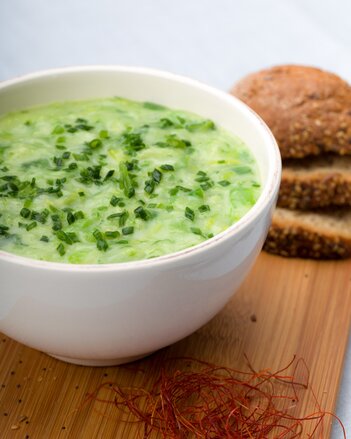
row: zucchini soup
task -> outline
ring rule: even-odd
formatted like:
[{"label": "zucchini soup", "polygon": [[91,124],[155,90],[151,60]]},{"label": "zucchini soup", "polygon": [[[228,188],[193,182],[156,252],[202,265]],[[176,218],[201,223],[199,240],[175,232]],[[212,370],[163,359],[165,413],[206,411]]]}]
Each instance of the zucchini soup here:
[{"label": "zucchini soup", "polygon": [[77,264],[105,264],[153,258],[194,246],[222,232],[236,222],[255,204],[261,189],[257,164],[248,147],[237,137],[218,126],[212,121],[194,114],[148,102],[139,102],[116,97],[100,99],[57,103],[10,113],[0,118],[0,250],[40,260]]}]

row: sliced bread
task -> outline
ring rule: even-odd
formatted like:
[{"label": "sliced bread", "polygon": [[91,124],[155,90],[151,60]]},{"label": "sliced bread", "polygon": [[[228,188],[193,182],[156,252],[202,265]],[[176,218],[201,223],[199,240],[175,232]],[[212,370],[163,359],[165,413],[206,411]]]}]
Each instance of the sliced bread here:
[{"label": "sliced bread", "polygon": [[328,212],[307,212],[295,211],[281,208],[277,208],[273,216],[272,224],[265,242],[264,249],[268,252],[284,256],[320,259],[337,259],[346,258],[351,256],[351,209]]},{"label": "sliced bread", "polygon": [[281,207],[306,210],[334,206],[346,206],[351,207],[351,157],[341,157],[329,155],[314,158],[290,160],[284,161],[278,204]]},{"label": "sliced bread", "polygon": [[259,114],[271,129],[278,143],[283,158],[299,158],[331,152],[342,155],[351,154],[351,88],[349,84],[336,75],[313,67],[294,65],[283,65],[267,69],[248,75],[241,80],[232,88],[231,93],[243,101]]}]

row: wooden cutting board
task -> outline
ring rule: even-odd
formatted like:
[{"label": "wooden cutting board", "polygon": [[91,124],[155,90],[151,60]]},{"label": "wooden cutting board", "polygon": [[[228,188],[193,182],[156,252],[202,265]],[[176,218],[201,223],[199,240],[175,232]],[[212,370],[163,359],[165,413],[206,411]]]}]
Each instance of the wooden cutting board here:
[{"label": "wooden cutting board", "polygon": [[[157,375],[164,358],[185,355],[240,369],[247,370],[246,354],[255,369],[269,368],[275,370],[289,362],[295,354],[304,360],[310,371],[310,384],[323,409],[327,411],[334,411],[348,335],[351,315],[351,261],[333,262],[318,262],[280,258],[262,253],[245,283],[222,312],[209,323],[194,334],[172,346],[164,349],[137,364],[151,380]],[[128,370],[123,367],[93,368],[66,364],[2,336],[0,340],[0,438],[5,439],[52,439],[61,438],[102,439],[137,438],[140,431],[135,424],[121,422],[113,406],[91,402],[81,407],[87,393],[94,391],[102,382],[113,381],[126,385],[138,385],[144,379],[136,369]],[[297,415],[304,416],[314,411],[317,407],[309,391],[301,393]],[[325,422],[323,438],[329,437],[331,420]],[[302,438],[312,431],[312,426],[306,426]]]}]

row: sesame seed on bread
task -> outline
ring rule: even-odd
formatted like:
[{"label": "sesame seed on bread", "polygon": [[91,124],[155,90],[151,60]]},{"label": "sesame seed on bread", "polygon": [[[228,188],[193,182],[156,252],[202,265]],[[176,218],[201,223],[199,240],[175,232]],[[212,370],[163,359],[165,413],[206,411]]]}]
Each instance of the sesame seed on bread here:
[{"label": "sesame seed on bread", "polygon": [[293,209],[300,209],[304,210],[335,206],[347,206],[351,207],[351,157],[346,156],[342,157],[334,155],[324,155],[319,157],[300,159],[292,159],[284,162],[281,184],[279,193],[278,206]]},{"label": "sesame seed on bread", "polygon": [[272,131],[278,143],[283,159],[290,158],[299,158],[331,152],[342,155],[351,154],[351,87],[337,75],[312,67],[293,65],[283,65],[263,70],[247,76],[241,80],[232,88],[231,93],[246,103],[263,118]]},{"label": "sesame seed on bread", "polygon": [[351,256],[351,209],[345,210],[339,210],[331,212],[306,212],[277,208],[274,213],[271,227],[264,245],[264,249],[268,252],[284,256],[320,259],[337,259],[346,258]]}]

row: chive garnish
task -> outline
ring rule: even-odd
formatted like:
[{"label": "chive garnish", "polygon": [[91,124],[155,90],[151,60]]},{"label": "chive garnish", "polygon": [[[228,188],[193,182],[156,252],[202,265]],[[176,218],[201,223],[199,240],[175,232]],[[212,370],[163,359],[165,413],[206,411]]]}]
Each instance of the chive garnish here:
[{"label": "chive garnish", "polygon": [[122,227],[124,226],[129,216],[129,213],[126,211],[122,211],[124,212],[115,213],[108,216],[107,219],[111,220],[112,219],[119,218],[119,226]]},{"label": "chive garnish", "polygon": [[26,230],[29,231],[35,228],[36,226],[37,228],[37,223],[38,222],[34,221],[30,223],[26,226]]},{"label": "chive garnish", "polygon": [[68,212],[67,215],[67,221],[69,225],[73,224],[74,223],[76,219],[74,214],[72,212]]},{"label": "chive garnish", "polygon": [[114,205],[114,207],[118,205],[118,204],[121,200],[121,198],[117,197],[114,195],[111,198],[110,203],[113,207]]},{"label": "chive garnish", "polygon": [[62,159],[66,160],[69,159],[69,158],[71,154],[69,151],[65,151],[62,155]]},{"label": "chive garnish", "polygon": [[49,240],[48,236],[44,235],[42,237],[41,235],[40,241],[45,242],[49,242]]},{"label": "chive garnish", "polygon": [[58,230],[56,234],[57,238],[62,241],[69,245],[71,245],[74,243],[79,242],[79,240],[77,234],[73,232],[69,232],[67,233],[61,230]]},{"label": "chive garnish", "polygon": [[106,236],[106,238],[114,239],[112,238],[118,238],[120,236],[120,232],[118,231],[107,231],[105,233],[104,231],[104,235]]},{"label": "chive garnish", "polygon": [[140,218],[145,221],[147,221],[150,217],[150,212],[142,207],[143,206],[138,206],[134,211],[136,218]]},{"label": "chive garnish", "polygon": [[152,173],[152,179],[154,180],[156,184],[159,184],[162,178],[162,173],[156,168],[155,168]]},{"label": "chive garnish", "polygon": [[80,211],[75,212],[74,215],[75,220],[84,219],[85,216],[84,215],[83,211],[80,210]]},{"label": "chive garnish", "polygon": [[102,251],[106,251],[108,248],[108,244],[106,240],[102,239],[98,239],[96,244],[98,249],[98,250]]},{"label": "chive garnish", "polygon": [[104,181],[105,181],[113,176],[115,171],[113,170],[109,170],[106,175],[104,179]]},{"label": "chive garnish", "polygon": [[64,245],[61,242],[57,247],[56,249],[60,255],[61,256],[63,256],[66,252]]},{"label": "chive garnish", "polygon": [[125,235],[133,234],[134,232],[134,228],[133,226],[130,226],[122,228],[122,234]]},{"label": "chive garnish", "polygon": [[71,162],[73,163],[70,163],[66,169],[67,171],[71,171],[77,169],[78,167],[77,163],[75,162]]},{"label": "chive garnish", "polygon": [[0,224],[0,236],[7,236],[8,234],[9,227],[4,225]]},{"label": "chive garnish", "polygon": [[160,166],[161,169],[165,171],[174,171],[174,167],[172,165],[166,164],[164,164]]},{"label": "chive garnish", "polygon": [[88,141],[88,146],[93,149],[100,148],[102,145],[102,141],[100,139],[96,138],[94,139],[89,142]]},{"label": "chive garnish", "polygon": [[131,176],[128,171],[126,164],[127,163],[121,162],[119,165],[120,178],[119,181],[120,189],[122,189],[124,193],[127,198],[131,198],[135,193],[135,191],[132,180]]},{"label": "chive garnish", "polygon": [[185,217],[191,220],[192,221],[194,221],[195,215],[194,211],[191,208],[187,207],[185,209]]},{"label": "chive garnish", "polygon": [[227,180],[222,180],[217,183],[224,187],[231,185],[229,184],[231,183]]},{"label": "chive garnish", "polygon": [[209,211],[210,211],[210,206],[208,205],[203,205],[199,206],[198,210],[202,213]]},{"label": "chive garnish", "polygon": [[20,215],[24,218],[28,218],[30,216],[31,212],[28,208],[22,208],[20,212]]}]

